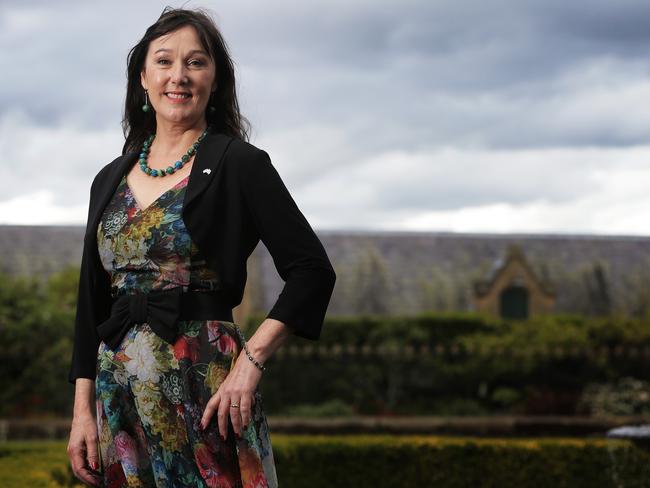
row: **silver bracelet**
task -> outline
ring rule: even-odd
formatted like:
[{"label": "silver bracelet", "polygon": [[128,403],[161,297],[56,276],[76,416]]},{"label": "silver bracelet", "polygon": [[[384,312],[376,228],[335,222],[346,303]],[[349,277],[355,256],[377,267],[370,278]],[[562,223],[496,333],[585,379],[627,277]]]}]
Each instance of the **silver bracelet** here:
[{"label": "silver bracelet", "polygon": [[263,371],[266,371],[266,367],[258,362],[258,361],[254,359],[249,350],[244,336],[240,329],[236,326],[236,330],[241,339],[243,346],[244,349],[249,359],[254,363],[257,368]]}]

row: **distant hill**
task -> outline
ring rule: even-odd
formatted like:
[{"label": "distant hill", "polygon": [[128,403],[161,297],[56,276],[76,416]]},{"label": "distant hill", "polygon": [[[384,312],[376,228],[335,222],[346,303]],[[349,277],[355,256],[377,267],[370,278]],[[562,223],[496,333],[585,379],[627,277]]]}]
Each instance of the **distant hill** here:
[{"label": "distant hill", "polygon": [[[599,263],[604,271],[604,282],[615,310],[628,314],[640,314],[650,309],[650,237],[625,236],[517,234],[480,234],[433,232],[384,232],[318,231],[319,235],[337,272],[336,287],[328,313],[332,314],[379,313],[413,313],[425,310],[449,311],[458,310],[472,310],[473,283],[490,276],[498,267],[509,245],[518,243],[535,273],[552,284],[557,294],[557,312],[589,313],[594,308],[593,287],[596,267]],[[79,265],[84,231],[83,226],[26,226],[0,225],[0,270],[13,274],[48,276],[68,265]],[[260,244],[249,262],[249,284],[254,290],[254,307],[264,311],[271,307],[282,287],[282,282],[265,247]]]}]

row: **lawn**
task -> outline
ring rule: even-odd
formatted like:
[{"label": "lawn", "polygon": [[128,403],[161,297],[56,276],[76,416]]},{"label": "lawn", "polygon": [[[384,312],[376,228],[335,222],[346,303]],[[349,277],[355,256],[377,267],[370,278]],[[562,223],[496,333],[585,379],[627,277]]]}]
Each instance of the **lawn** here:
[{"label": "lawn", "polygon": [[0,443],[0,476],[3,488],[41,487],[84,486],[81,482],[77,484],[69,484],[71,473],[68,469],[69,464],[66,451],[67,441],[12,441]]}]

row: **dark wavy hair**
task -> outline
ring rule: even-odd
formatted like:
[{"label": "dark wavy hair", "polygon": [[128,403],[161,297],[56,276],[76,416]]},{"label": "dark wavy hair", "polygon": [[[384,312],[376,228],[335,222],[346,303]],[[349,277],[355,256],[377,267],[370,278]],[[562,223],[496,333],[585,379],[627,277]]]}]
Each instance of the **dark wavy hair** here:
[{"label": "dark wavy hair", "polygon": [[194,27],[203,46],[216,66],[217,80],[217,88],[212,98],[212,105],[217,109],[212,112],[206,107],[206,121],[213,131],[220,132],[248,142],[251,127],[250,122],[240,113],[235,84],[234,66],[226,43],[211,17],[202,9],[178,9],[166,6],[157,21],[147,29],[143,37],[130,51],[127,58],[127,88],[122,125],[122,129],[126,140],[121,153],[139,151],[148,135],[154,133],[156,129],[155,111],[142,112],[142,106],[145,100],[145,93],[140,81],[140,75],[144,65],[149,46],[154,39],[187,25]]}]

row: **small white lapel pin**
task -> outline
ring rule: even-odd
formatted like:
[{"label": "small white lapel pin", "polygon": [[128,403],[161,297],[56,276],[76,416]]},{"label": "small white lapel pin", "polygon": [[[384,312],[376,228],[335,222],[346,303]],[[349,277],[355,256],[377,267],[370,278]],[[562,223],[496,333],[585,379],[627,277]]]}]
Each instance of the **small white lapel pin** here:
[{"label": "small white lapel pin", "polygon": [[211,169],[207,168],[203,170],[203,173],[208,174],[212,173],[211,172]]}]

